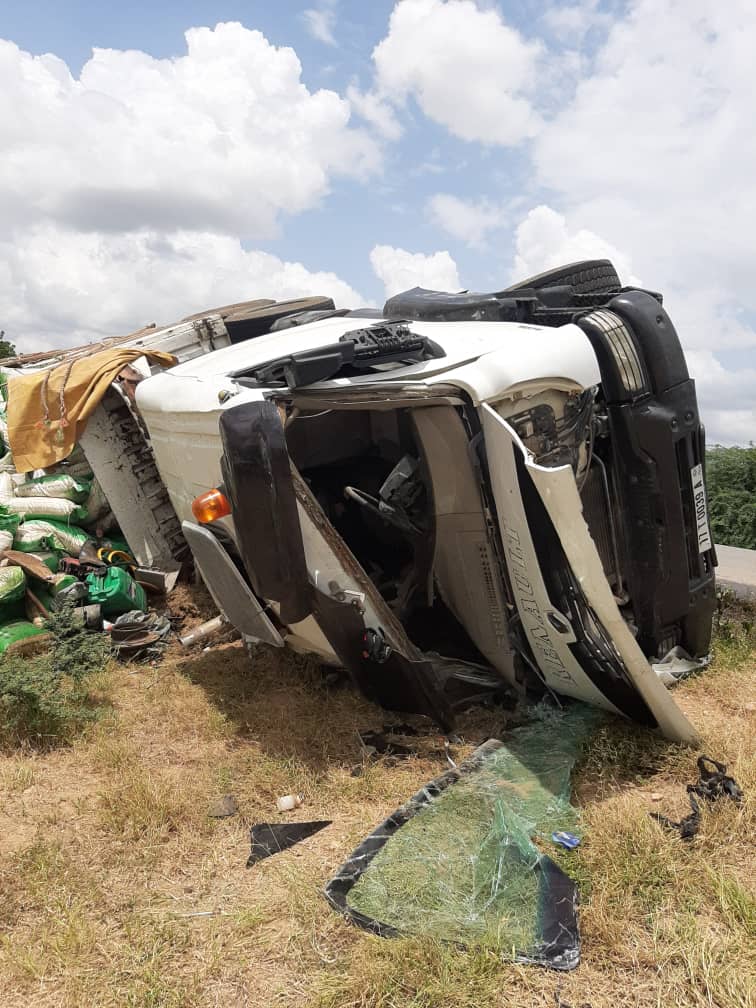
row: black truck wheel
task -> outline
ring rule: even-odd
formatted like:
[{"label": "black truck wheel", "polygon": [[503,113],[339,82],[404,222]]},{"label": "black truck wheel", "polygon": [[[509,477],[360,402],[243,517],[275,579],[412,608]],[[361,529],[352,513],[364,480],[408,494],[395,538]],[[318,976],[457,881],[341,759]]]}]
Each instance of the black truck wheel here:
[{"label": "black truck wheel", "polygon": [[575,294],[587,294],[598,292],[619,291],[622,285],[615,268],[609,260],[603,260],[587,260],[566,265],[550,270],[529,278],[509,287],[504,293],[528,290],[538,290],[549,287],[570,286]]}]

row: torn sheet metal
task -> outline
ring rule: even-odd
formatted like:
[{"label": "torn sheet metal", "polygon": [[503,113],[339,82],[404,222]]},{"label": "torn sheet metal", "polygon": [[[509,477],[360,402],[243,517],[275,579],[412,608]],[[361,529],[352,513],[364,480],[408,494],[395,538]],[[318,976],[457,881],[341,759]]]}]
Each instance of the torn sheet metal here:
[{"label": "torn sheet metal", "polygon": [[673,648],[662,658],[658,662],[652,663],[651,667],[657,675],[661,683],[666,687],[674,686],[677,682],[696,672],[703,670],[711,661],[711,655],[700,658],[692,658],[679,644]]},{"label": "torn sheet metal", "polygon": [[580,947],[577,914],[578,894],[574,883],[533,841],[538,837],[549,843],[554,830],[577,830],[579,813],[569,804],[570,773],[583,745],[604,715],[577,703],[565,712],[538,709],[532,723],[513,731],[505,744],[494,739],[484,744],[464,763],[434,779],[397,810],[360,844],[326,887],[325,894],[332,906],[360,927],[386,937],[410,933],[495,949],[503,958],[568,971],[578,966]]},{"label": "torn sheet metal", "polygon": [[583,507],[571,466],[548,467],[537,464],[512,427],[487,405],[481,407],[489,456],[497,450],[497,465],[491,476],[505,552],[525,632],[549,689],[608,709],[660,730],[671,740],[692,744],[697,741],[696,731],[675,703],[645,657],[617,605],[603,570],[599,554],[583,514]]}]

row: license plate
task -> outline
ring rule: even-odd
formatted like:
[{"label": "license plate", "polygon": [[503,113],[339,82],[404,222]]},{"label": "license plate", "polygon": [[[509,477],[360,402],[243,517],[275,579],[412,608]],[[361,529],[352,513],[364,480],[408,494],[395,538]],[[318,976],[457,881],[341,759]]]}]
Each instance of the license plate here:
[{"label": "license plate", "polygon": [[696,519],[699,554],[711,549],[712,545],[709,528],[706,496],[703,478],[703,466],[699,464],[691,467],[691,475],[695,517]]}]

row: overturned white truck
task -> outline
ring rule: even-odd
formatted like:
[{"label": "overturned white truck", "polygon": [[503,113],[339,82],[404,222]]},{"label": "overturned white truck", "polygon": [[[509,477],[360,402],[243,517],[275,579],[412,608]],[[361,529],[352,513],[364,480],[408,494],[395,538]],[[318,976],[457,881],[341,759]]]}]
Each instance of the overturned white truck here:
[{"label": "overturned white truck", "polygon": [[[671,739],[693,741],[696,733],[658,676],[659,667],[691,668],[704,662],[709,651],[716,558],[709,530],[703,481],[704,433],[680,343],[658,293],[623,287],[609,261],[589,261],[562,267],[498,292],[449,294],[415,289],[390,299],[381,310],[338,311],[331,302],[235,305],[141,338],[153,349],[190,333],[176,365],[138,383],[135,400],[145,434],[136,452],[152,449],[156,470],[131,482],[165,510],[150,533],[159,551],[182,557],[176,515],[200,572],[220,609],[245,637],[302,651],[347,669],[366,696],[391,709],[428,715],[449,730],[460,707],[508,688],[522,693],[546,690],[594,704],[660,730]],[[105,471],[119,452],[105,429],[126,403],[108,401],[85,435],[84,447],[110,497],[118,496]]]},{"label": "overturned white truck", "polygon": [[447,294],[416,289],[390,299],[382,310],[345,311],[326,306],[257,306],[229,346],[194,358],[139,383],[136,396],[160,475],[200,570],[219,606],[244,635],[345,666],[364,693],[388,708],[429,715],[448,728],[459,706],[502,689],[548,690],[607,708],[686,741],[695,733],[653,669],[672,654],[683,669],[705,659],[709,649],[716,563],[703,489],[704,433],[680,343],[658,293],[622,287],[610,262],[594,261],[565,266],[493,294]]}]

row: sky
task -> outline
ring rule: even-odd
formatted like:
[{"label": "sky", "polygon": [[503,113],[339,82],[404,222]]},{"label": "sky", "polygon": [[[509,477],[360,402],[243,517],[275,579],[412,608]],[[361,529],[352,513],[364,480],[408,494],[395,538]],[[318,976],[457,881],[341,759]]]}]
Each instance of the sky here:
[{"label": "sky", "polygon": [[83,0],[2,0],[0,21],[0,327],[22,352],[67,345],[173,320],[219,304],[260,297],[331,296],[342,306],[381,306],[386,296],[416,285],[442,290],[494,290],[558,264],[588,258],[612,258],[623,281],[661,291],[686,350],[710,444],[756,442],[756,135],[753,118],[756,5],[750,0],[584,0],[550,4],[548,0],[304,0],[209,2],[202,0],[136,0],[120,5]]}]

